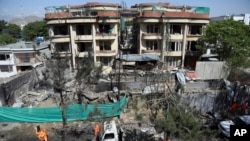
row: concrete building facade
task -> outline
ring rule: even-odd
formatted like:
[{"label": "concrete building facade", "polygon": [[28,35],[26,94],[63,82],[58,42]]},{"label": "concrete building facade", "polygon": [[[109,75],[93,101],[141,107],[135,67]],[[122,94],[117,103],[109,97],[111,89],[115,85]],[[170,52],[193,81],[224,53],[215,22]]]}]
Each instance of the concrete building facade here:
[{"label": "concrete building facade", "polygon": [[135,36],[136,52],[138,54],[153,53],[159,55],[162,62],[164,62],[171,68],[189,66],[193,66],[193,68],[198,55],[195,46],[199,37],[201,36],[201,28],[209,23],[209,8],[205,7],[172,6],[168,3],[145,3],[137,4],[126,10],[122,9],[118,4],[93,2],[82,5],[72,6],[49,7],[45,8],[46,12],[45,19],[49,28],[49,33],[51,40],[52,51],[58,50],[62,56],[67,55],[71,57],[71,63],[73,68],[76,63],[76,57],[82,57],[86,56],[89,50],[93,53],[95,63],[102,63],[105,66],[111,66],[113,61],[119,50],[120,29],[123,24],[121,18],[126,19],[123,21],[134,21],[134,27],[130,28],[130,29]]},{"label": "concrete building facade", "polygon": [[52,51],[58,51],[62,57],[66,55],[70,56],[71,60],[72,67],[75,67],[76,63],[76,56],[81,58],[87,55],[89,51],[92,53],[95,62],[103,64],[105,66],[110,66],[114,58],[118,51],[119,24],[120,20],[119,11],[120,6],[118,4],[106,3],[91,2],[83,5],[71,6],[49,7],[45,8],[46,12],[45,17],[46,22],[49,27],[49,35],[51,39],[51,43],[52,53],[55,53]]},{"label": "concrete building facade", "polygon": [[194,68],[195,62],[200,54],[197,54],[197,50],[195,46],[197,43],[197,41],[202,34],[201,32],[201,28],[209,23],[209,8],[205,7],[174,6],[172,6],[168,3],[141,3],[133,6],[133,8],[137,8],[140,13],[138,17],[137,16],[135,20],[137,24],[137,29],[138,53],[155,53],[159,55],[162,61],[167,65],[169,69],[188,66]]},{"label": "concrete building facade", "polygon": [[33,43],[34,42],[26,42],[22,41],[14,44],[10,44],[1,46],[0,49],[0,78],[8,77],[13,76],[23,71],[32,69],[34,64],[35,65],[38,62],[40,62],[38,53],[42,53],[44,54],[49,52],[49,42],[43,42],[38,45]]}]

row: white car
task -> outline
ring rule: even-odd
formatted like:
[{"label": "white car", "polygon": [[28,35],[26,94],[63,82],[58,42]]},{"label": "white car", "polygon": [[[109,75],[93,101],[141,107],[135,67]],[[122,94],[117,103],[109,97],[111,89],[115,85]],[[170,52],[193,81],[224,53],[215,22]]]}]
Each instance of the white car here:
[{"label": "white car", "polygon": [[229,120],[221,121],[218,125],[219,131],[224,135],[227,137],[230,137],[230,125],[250,125],[250,115],[246,115],[242,116],[239,116],[233,119],[234,120]]},{"label": "white car", "polygon": [[119,140],[118,136],[118,132],[115,121],[105,121],[104,124],[104,133],[102,137],[102,141],[117,141]]}]

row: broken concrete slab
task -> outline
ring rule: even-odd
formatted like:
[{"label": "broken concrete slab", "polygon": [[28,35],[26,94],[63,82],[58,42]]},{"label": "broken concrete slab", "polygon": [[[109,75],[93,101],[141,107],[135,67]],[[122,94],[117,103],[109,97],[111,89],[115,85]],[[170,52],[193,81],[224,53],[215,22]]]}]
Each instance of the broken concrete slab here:
[{"label": "broken concrete slab", "polygon": [[29,95],[40,96],[41,94],[42,93],[32,91],[28,91],[27,94]]}]

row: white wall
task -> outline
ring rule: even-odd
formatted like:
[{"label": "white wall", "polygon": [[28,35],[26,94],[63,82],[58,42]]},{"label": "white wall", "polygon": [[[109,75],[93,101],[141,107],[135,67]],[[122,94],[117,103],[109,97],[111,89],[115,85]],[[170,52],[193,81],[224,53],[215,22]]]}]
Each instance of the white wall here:
[{"label": "white wall", "polygon": [[2,60],[0,61],[0,65],[7,65],[12,66],[12,70],[14,71],[11,72],[1,72],[0,70],[0,76],[1,78],[8,77],[12,76],[17,74],[17,71],[14,59],[14,55],[12,54],[8,54],[10,55],[10,59],[6,60]]}]

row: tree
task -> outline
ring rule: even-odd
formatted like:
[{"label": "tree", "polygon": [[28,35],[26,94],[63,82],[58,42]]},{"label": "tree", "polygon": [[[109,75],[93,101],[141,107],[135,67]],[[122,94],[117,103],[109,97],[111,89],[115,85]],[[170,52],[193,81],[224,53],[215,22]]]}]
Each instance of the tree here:
[{"label": "tree", "polygon": [[6,29],[7,22],[3,20],[0,20],[0,32],[1,34],[4,30],[5,29]]},{"label": "tree", "polygon": [[246,67],[250,65],[249,59],[248,58],[250,54],[250,26],[245,25],[241,22],[237,21],[234,21],[231,19],[222,21],[215,22],[210,24],[204,28],[203,29],[203,36],[200,38],[198,47],[204,49],[204,46],[214,49],[216,53],[220,56],[222,60],[226,61],[229,67],[231,68]]},{"label": "tree", "polygon": [[16,41],[17,40],[13,38],[9,35],[5,33],[1,34],[0,35],[0,45],[10,44],[11,43],[15,43]]},{"label": "tree", "polygon": [[37,22],[33,22],[28,24],[24,26],[23,31],[23,36],[26,41],[33,41],[35,37],[40,36],[44,37],[44,39],[48,39],[49,35],[48,37],[48,28],[45,21],[35,21]]},{"label": "tree", "polygon": [[57,50],[54,55],[55,61],[53,62],[53,66],[52,70],[53,78],[52,76],[54,92],[57,93],[59,93],[60,97],[60,103],[62,119],[63,128],[62,131],[62,141],[65,141],[66,139],[66,134],[65,129],[66,131],[67,120],[66,116],[65,111],[67,107],[66,102],[65,104],[65,99],[63,95],[63,94],[65,91],[65,85],[67,81],[65,75],[66,77],[65,70],[68,68],[67,63],[67,55],[65,59],[60,58],[60,54]]},{"label": "tree", "polygon": [[93,56],[90,50],[88,52],[88,55],[82,58],[78,57],[77,58],[77,62],[76,70],[77,70],[75,78],[76,79],[77,93],[78,100],[78,104],[81,104],[83,99],[82,98],[83,94],[83,90],[89,86],[89,84],[96,84],[100,77],[100,76],[102,69],[102,65],[96,67],[94,61]]},{"label": "tree", "polygon": [[16,38],[20,38],[21,34],[21,29],[18,25],[14,24],[9,24],[7,27],[7,32],[11,37]]}]

